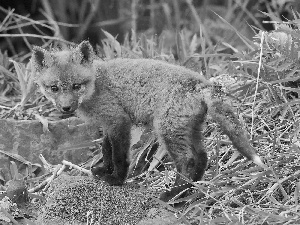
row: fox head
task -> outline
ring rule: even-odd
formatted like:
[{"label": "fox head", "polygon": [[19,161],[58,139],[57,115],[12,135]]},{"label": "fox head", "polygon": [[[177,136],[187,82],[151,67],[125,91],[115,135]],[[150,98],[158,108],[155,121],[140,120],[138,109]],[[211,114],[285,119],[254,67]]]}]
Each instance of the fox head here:
[{"label": "fox head", "polygon": [[31,61],[35,71],[34,80],[39,86],[42,92],[48,99],[52,101],[57,108],[59,110],[63,113],[72,113],[78,108],[83,101],[90,98],[94,91],[95,85],[95,73],[93,69],[92,63],[95,56],[92,48],[88,41],[82,41],[76,48],[62,51],[48,51],[40,47],[34,47]]}]

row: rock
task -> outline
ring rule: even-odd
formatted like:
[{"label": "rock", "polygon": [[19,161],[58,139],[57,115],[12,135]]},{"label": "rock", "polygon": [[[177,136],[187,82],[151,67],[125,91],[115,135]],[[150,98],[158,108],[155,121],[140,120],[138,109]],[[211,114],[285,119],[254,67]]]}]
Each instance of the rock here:
[{"label": "rock", "polygon": [[[22,120],[2,119],[0,122],[0,149],[5,152],[21,156],[32,163],[40,163],[39,154],[42,154],[49,163],[54,164],[58,164],[64,159],[70,161],[75,164],[78,164],[86,161],[90,156],[90,152],[87,147],[72,149],[72,146],[75,146],[79,144],[85,143],[93,145],[91,141],[100,137],[99,130],[94,127],[80,124],[84,123],[78,119],[69,119],[53,122],[49,122],[49,132],[44,132],[42,123],[36,120]],[[0,169],[3,169],[4,177],[5,180],[10,180],[9,173],[8,174],[11,158],[4,154],[0,154]]]},{"label": "rock", "polygon": [[149,190],[138,188],[137,185],[127,184],[120,186],[110,186],[104,182],[90,177],[61,175],[59,178],[55,179],[51,186],[47,196],[47,202],[43,209],[42,213],[38,220],[38,224],[48,225],[73,224],[100,224],[107,225],[112,224],[125,225],[130,225],[137,224],[141,219],[146,217],[149,210],[156,205],[151,197],[151,193]]}]

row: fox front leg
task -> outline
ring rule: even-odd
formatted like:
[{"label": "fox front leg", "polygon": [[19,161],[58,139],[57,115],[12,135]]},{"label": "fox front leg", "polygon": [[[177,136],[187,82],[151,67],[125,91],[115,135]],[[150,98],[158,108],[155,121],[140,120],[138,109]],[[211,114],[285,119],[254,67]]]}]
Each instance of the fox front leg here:
[{"label": "fox front leg", "polygon": [[114,168],[112,160],[112,147],[111,143],[109,139],[109,135],[105,132],[104,131],[104,136],[102,144],[103,163],[103,165],[102,167],[96,166],[98,167],[92,167],[91,170],[92,174],[97,178],[99,179],[106,175],[114,173],[113,172],[113,168]]},{"label": "fox front leg", "polygon": [[[105,181],[110,185],[122,185],[126,179],[129,165],[128,160],[128,154],[130,147],[130,140],[131,122],[129,118],[123,116],[116,119],[110,124],[106,130],[107,135],[109,142],[105,142],[104,146],[109,144],[111,146],[107,146],[103,153],[104,165],[104,169],[100,169],[103,176],[100,178]],[[113,168],[111,171],[111,167]]]}]

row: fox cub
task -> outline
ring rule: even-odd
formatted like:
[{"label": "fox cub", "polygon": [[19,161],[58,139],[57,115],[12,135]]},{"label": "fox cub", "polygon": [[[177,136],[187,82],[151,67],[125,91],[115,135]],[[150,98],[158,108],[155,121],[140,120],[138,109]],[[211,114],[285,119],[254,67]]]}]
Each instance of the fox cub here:
[{"label": "fox cub", "polygon": [[[88,41],[84,41],[75,48],[64,51],[52,50],[48,51],[38,47],[33,48],[32,62],[36,72],[34,79],[45,96],[52,101],[59,110],[64,113],[72,113],[76,110],[80,117],[103,128],[104,133],[103,148],[103,157],[104,163],[103,167],[92,168],[93,174],[112,185],[122,185],[126,178],[129,165],[127,156],[130,146],[130,132],[132,124],[142,124],[146,126],[152,126],[158,138],[160,144],[166,149],[173,160],[178,172],[193,181],[201,180],[207,165],[207,154],[203,145],[203,138],[201,132],[201,126],[207,114],[211,116],[213,120],[219,123],[221,128],[229,137],[235,147],[240,153],[260,166],[265,167],[248,140],[246,132],[228,104],[223,101],[220,91],[201,75],[186,68],[157,60],[147,59],[128,59],[122,58],[105,61],[96,59],[92,48]],[[167,201],[191,185],[177,175],[174,187],[161,195],[161,199]]]}]

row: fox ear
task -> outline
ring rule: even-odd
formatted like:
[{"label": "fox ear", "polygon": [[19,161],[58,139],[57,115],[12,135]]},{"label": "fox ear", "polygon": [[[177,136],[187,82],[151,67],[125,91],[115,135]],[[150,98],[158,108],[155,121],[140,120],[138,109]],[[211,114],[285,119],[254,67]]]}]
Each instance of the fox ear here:
[{"label": "fox ear", "polygon": [[42,69],[45,65],[45,50],[43,48],[36,46],[34,46],[33,51],[32,57],[32,61],[33,65],[37,71],[43,70]]},{"label": "fox ear", "polygon": [[40,47],[36,46],[34,46],[33,51],[32,58],[31,60],[34,67],[36,71],[41,71],[42,69],[51,67],[55,61],[55,59],[53,55],[44,49]]},{"label": "fox ear", "polygon": [[89,42],[90,41],[85,41],[81,42],[77,47],[76,50],[80,53],[81,57],[81,63],[85,63],[86,62],[91,63],[95,56],[93,49]]}]

